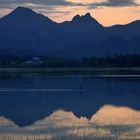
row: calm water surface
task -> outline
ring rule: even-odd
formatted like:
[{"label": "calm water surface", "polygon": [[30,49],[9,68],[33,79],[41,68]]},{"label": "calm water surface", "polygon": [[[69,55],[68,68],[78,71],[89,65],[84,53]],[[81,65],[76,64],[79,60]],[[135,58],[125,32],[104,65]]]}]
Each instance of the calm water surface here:
[{"label": "calm water surface", "polygon": [[75,115],[80,116],[85,116],[89,118],[101,107],[106,104],[117,105],[121,105],[131,107],[135,109],[140,110],[140,78],[137,76],[123,77],[125,76],[119,77],[114,76],[112,77],[105,76],[105,77],[92,76],[74,75],[58,75],[52,76],[37,74],[26,74],[22,75],[0,75],[0,116],[4,116],[9,118],[13,120],[18,124],[22,126],[31,124],[34,122],[47,116],[53,112],[59,109],[63,109],[67,111],[71,111],[75,113]]}]

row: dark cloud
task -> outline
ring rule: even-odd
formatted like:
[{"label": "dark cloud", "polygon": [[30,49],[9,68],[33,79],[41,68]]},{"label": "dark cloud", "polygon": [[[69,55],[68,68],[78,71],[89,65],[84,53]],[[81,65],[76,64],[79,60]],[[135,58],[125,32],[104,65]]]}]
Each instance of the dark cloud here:
[{"label": "dark cloud", "polygon": [[0,0],[0,4],[1,8],[3,6],[8,6],[8,7],[12,5],[21,5],[29,3],[38,5],[42,5],[55,6],[85,6],[81,3],[77,3],[79,2],[75,3],[69,1],[63,0]]},{"label": "dark cloud", "polygon": [[138,3],[134,0],[106,0],[106,1],[98,3],[93,3],[88,6],[91,8],[95,7],[94,8],[98,7],[102,7],[100,6],[105,7],[119,7],[134,6],[138,6]]},{"label": "dark cloud", "polygon": [[95,8],[98,7],[102,6],[111,7],[120,7],[131,6],[135,6],[139,4],[135,1],[137,0],[107,0],[103,2],[95,3],[95,2],[88,4],[79,3],[78,0],[76,0],[78,1],[74,3],[66,0],[0,0],[0,7],[12,8],[17,6],[18,5],[27,5],[25,4],[30,3],[36,5],[40,5],[44,6],[42,5],[49,6],[80,6],[95,7]]},{"label": "dark cloud", "polygon": [[[5,9],[4,8],[12,10],[19,6],[23,6],[25,7],[32,8],[32,9],[37,11],[43,14],[45,13],[50,14],[54,14],[54,13],[62,15],[63,14],[65,15],[72,11],[73,10],[69,10],[63,11],[61,9],[62,6],[72,6],[70,7],[79,6],[84,7],[88,9],[89,7],[89,9],[101,7],[119,7],[134,6],[138,6],[138,2],[135,0],[108,0],[101,2],[92,2],[92,0],[90,0],[90,3],[86,3],[88,4],[78,2],[78,0],[75,0],[75,3],[67,0],[0,0],[0,10],[1,8]],[[2,15],[1,13],[0,17]]]}]

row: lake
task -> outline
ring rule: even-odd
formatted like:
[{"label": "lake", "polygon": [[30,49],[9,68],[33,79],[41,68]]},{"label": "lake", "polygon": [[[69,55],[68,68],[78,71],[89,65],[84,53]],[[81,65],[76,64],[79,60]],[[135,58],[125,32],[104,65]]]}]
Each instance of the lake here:
[{"label": "lake", "polygon": [[133,76],[129,75],[125,76],[111,75],[113,76],[106,75],[102,76],[88,75],[56,75],[34,74],[9,74],[5,75],[0,75],[0,115],[8,118],[12,120],[17,124],[21,126],[25,126],[30,125],[36,121],[44,118],[48,116],[57,110],[62,109],[66,111],[71,111],[78,117],[83,116],[89,118],[91,118],[93,114],[97,112],[102,106],[107,105],[111,105],[124,106],[132,108],[140,111],[140,76],[138,75]]},{"label": "lake", "polygon": [[140,75],[73,75],[52,75],[37,73],[39,74],[29,74],[6,74],[0,75],[0,139],[11,140],[55,140],[69,139],[70,140],[90,140],[94,139],[99,140],[119,140],[134,140],[140,138]]}]

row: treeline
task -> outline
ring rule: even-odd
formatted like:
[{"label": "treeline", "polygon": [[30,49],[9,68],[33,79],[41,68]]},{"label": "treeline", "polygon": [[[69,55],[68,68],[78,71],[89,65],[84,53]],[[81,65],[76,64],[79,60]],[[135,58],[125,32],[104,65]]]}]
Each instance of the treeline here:
[{"label": "treeline", "polygon": [[44,67],[55,68],[62,67],[66,68],[73,67],[140,67],[140,55],[133,54],[135,55],[117,55],[113,56],[97,57],[86,57],[79,59],[73,59],[60,57],[58,58],[53,58],[41,56],[33,57],[35,56],[4,56],[6,55],[0,56],[0,67]]},{"label": "treeline", "polygon": [[82,65],[86,66],[90,66],[105,67],[140,67],[140,55],[136,55],[137,54],[133,55],[120,55],[110,56],[95,58],[97,57],[83,58],[82,61]]}]

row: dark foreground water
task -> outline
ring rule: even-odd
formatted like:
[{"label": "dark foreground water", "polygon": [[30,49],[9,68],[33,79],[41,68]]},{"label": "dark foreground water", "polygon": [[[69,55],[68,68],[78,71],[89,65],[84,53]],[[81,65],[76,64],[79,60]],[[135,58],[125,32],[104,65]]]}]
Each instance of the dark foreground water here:
[{"label": "dark foreground water", "polygon": [[42,119],[50,114],[55,111],[61,109],[68,111],[72,111],[77,116],[85,116],[89,118],[100,108],[104,105],[109,104],[114,105],[118,105],[131,107],[135,109],[140,110],[140,80],[139,76],[134,76],[136,77],[131,76],[125,77],[127,76],[104,76],[100,77],[96,76],[71,75],[58,75],[52,76],[37,74],[32,75],[30,74],[23,75],[0,75],[0,116],[4,116],[11,119],[19,125],[23,126],[31,124],[36,121]]}]

